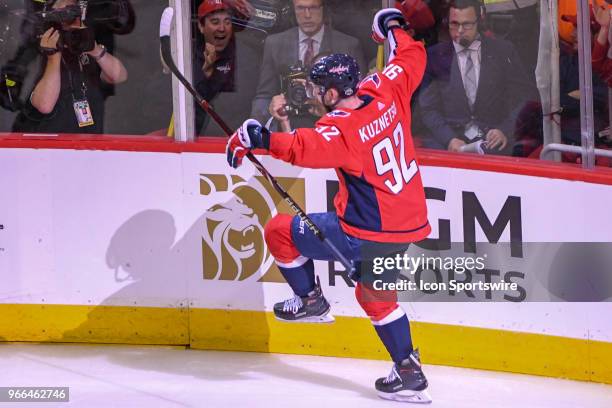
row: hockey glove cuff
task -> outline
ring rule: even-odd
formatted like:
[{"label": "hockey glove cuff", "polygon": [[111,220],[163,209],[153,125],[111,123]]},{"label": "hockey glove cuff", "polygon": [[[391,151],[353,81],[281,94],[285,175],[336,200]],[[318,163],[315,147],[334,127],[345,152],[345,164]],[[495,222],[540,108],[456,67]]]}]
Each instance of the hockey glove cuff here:
[{"label": "hockey glove cuff", "polygon": [[372,29],[372,37],[375,42],[379,43],[383,43],[387,37],[389,29],[388,27],[388,23],[393,20],[397,20],[401,26],[406,26],[406,21],[404,16],[401,11],[395,8],[387,8],[381,10],[377,12],[373,20]]},{"label": "hockey glove cuff", "polygon": [[264,127],[256,120],[252,119],[247,119],[230,138],[226,146],[226,152],[228,164],[235,169],[242,164],[243,159],[252,149],[261,148],[269,149],[269,144],[270,134],[269,130]]}]

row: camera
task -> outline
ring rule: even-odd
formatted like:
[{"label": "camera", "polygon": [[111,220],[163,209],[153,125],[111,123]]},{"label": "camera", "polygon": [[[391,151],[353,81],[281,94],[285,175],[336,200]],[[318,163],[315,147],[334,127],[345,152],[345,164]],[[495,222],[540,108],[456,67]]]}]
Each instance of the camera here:
[{"label": "camera", "polygon": [[[76,19],[81,18],[86,14],[86,6],[83,2],[78,5],[72,5],[56,9],[48,9],[46,8],[39,12],[35,13],[36,22],[35,23],[37,37],[39,37],[50,28],[54,28],[60,32],[60,38],[58,42],[58,49],[76,55],[92,50],[95,45],[95,38],[93,30],[86,27],[75,29],[65,29],[64,27],[74,23]],[[43,52],[48,51],[43,48]]]},{"label": "camera", "polygon": [[38,31],[44,32],[51,27],[61,28],[62,24],[70,24],[76,19],[82,16],[82,8],[78,5],[72,5],[57,9],[51,9],[47,10],[46,8],[35,14],[39,21],[38,25],[42,28]]},{"label": "camera", "polygon": [[[135,14],[129,0],[79,0],[77,4],[55,9],[46,4],[42,10],[34,13],[34,19],[35,31],[38,37],[52,27],[60,31],[60,39],[58,47],[62,50],[75,54],[79,54],[93,49],[95,44],[95,37],[94,32],[95,28],[100,27],[107,29],[116,34],[127,34],[133,30],[135,23]],[[66,30],[64,27],[73,23],[77,18],[81,19],[83,28]]]},{"label": "camera", "polygon": [[308,74],[306,69],[300,61],[298,64],[289,66],[286,72],[281,77],[281,88],[286,97],[287,103],[285,110],[289,115],[296,116],[301,116],[309,114],[310,105],[307,103],[308,99],[305,82],[308,77]]},{"label": "camera", "polygon": [[93,50],[95,46],[95,34],[92,28],[85,27],[81,28],[61,31],[61,35],[58,44],[59,49],[64,50],[75,55],[76,55]]}]

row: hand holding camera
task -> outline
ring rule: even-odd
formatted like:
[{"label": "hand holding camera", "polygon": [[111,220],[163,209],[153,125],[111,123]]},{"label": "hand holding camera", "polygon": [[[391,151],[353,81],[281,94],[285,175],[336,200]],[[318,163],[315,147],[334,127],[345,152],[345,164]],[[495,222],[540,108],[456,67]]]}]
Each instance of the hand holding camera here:
[{"label": "hand holding camera", "polygon": [[309,113],[308,99],[309,100],[306,89],[306,80],[308,76],[308,72],[300,61],[298,64],[288,67],[287,72],[281,75],[281,89],[286,99],[285,110],[287,114],[294,116],[303,116]]},{"label": "hand holding camera", "polygon": [[280,94],[274,96],[269,106],[269,112],[272,117],[278,122],[279,130],[283,132],[291,132],[291,124],[289,116],[286,110],[287,105],[287,101],[284,94]]},{"label": "hand holding camera", "polygon": [[45,8],[44,10],[35,14],[35,19],[36,29],[39,34],[42,33],[40,43],[41,51],[47,55],[52,55],[59,51],[77,55],[84,53],[89,53],[93,51],[95,47],[95,33],[92,27],[97,20],[95,15],[89,15],[83,19],[87,9],[79,5],[68,5],[66,6],[49,9]]},{"label": "hand holding camera", "polygon": [[60,37],[60,31],[51,26],[42,36],[40,42],[40,47],[43,52],[48,55],[52,55],[58,52],[58,44]]},{"label": "hand holding camera", "polygon": [[51,27],[45,31],[40,40],[40,48],[43,53],[47,55],[52,55],[56,53],[65,51],[77,55],[84,53],[93,51],[96,44],[93,30],[89,28],[85,27],[77,29],[59,29],[55,27]]},{"label": "hand holding camera", "polygon": [[274,119],[280,122],[287,121],[289,120],[289,116],[285,109],[287,105],[287,101],[284,94],[280,94],[273,97],[269,107],[269,112]]}]

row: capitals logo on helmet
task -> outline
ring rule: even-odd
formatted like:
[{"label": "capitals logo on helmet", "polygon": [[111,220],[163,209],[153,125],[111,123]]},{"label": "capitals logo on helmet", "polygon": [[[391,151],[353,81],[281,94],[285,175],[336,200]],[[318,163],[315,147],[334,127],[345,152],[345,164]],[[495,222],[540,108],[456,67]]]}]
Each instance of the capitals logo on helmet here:
[{"label": "capitals logo on helmet", "polygon": [[341,97],[348,97],[355,94],[360,78],[360,72],[358,64],[354,58],[345,54],[332,54],[322,58],[312,67],[310,74],[311,81],[315,84],[323,87],[326,91],[333,88],[337,90]]}]

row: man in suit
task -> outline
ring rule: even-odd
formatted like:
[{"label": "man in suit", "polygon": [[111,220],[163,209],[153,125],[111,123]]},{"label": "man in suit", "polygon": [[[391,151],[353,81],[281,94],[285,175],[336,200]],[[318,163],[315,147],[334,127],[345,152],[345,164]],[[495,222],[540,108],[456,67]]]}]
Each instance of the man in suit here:
[{"label": "man in suit", "polygon": [[[330,25],[325,24],[325,6],[323,0],[292,0],[297,26],[281,33],[271,35],[266,39],[259,83],[256,95],[252,105],[252,117],[263,123],[270,117],[269,106],[273,96],[281,94],[280,77],[286,70],[300,61],[304,66],[309,66],[317,55],[324,53],[346,53],[356,58],[362,72],[367,72],[367,67],[362,50],[357,39],[332,29]],[[318,119],[313,117],[312,123]]]},{"label": "man in suit", "polygon": [[483,140],[486,152],[507,154],[511,152],[514,129],[517,115],[526,102],[535,97],[534,89],[530,84],[517,52],[513,45],[504,41],[481,36],[479,30],[481,19],[481,3],[477,0],[452,0],[449,11],[448,22],[451,41],[440,43],[428,49],[428,63],[419,99],[423,122],[430,135],[424,146],[459,151],[465,144]]}]

